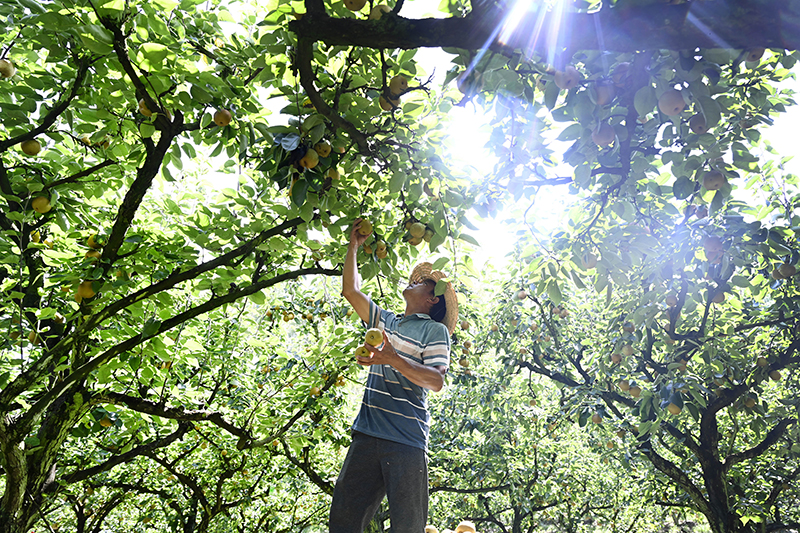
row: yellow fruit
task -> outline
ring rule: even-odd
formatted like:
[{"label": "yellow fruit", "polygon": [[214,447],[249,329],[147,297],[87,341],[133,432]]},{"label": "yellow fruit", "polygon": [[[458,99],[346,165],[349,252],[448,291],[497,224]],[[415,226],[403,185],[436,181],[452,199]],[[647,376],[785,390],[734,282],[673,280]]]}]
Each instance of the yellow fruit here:
[{"label": "yellow fruit", "polygon": [[232,118],[232,115],[230,111],[226,109],[220,109],[215,112],[213,117],[213,121],[217,126],[222,127],[228,126],[231,122]]},{"label": "yellow fruit", "polygon": [[379,259],[386,259],[384,258],[388,257],[388,251],[387,249],[383,249],[381,250],[377,250],[376,253],[376,257]]},{"label": "yellow fruit", "polygon": [[372,356],[370,352],[364,346],[360,346],[356,348],[355,352],[355,356],[358,357],[364,357],[369,358]]},{"label": "yellow fruit", "polygon": [[366,331],[365,337],[365,342],[372,346],[379,346],[383,341],[383,333],[381,329],[375,328],[371,328]]},{"label": "yellow fruit", "polygon": [[331,145],[327,142],[322,142],[315,144],[314,149],[320,157],[324,158],[329,156],[332,150]]},{"label": "yellow fruit", "polygon": [[49,198],[42,196],[34,198],[31,202],[31,206],[37,213],[42,214],[46,213],[50,211],[52,207],[50,203]]},{"label": "yellow fruit", "polygon": [[382,250],[386,250],[387,246],[385,242],[381,240],[382,241],[377,241],[376,245],[376,249],[379,253]]},{"label": "yellow fruit", "polygon": [[667,407],[668,412],[672,414],[677,416],[682,411],[681,407],[673,403],[669,403]]},{"label": "yellow fruit", "polygon": [[384,13],[391,13],[391,8],[386,5],[377,5],[371,9],[368,19],[373,20],[378,20],[382,17]]},{"label": "yellow fruit", "polygon": [[637,398],[641,395],[642,390],[641,387],[637,386],[633,385],[635,386],[630,386],[628,391],[632,397]]},{"label": "yellow fruit", "polygon": [[354,12],[359,11],[366,5],[366,0],[344,0],[344,4],[346,8]]},{"label": "yellow fruit", "polygon": [[669,307],[674,307],[678,304],[678,300],[676,296],[674,295],[668,295],[665,300],[666,305]]},{"label": "yellow fruit", "polygon": [[140,99],[138,104],[139,112],[146,117],[151,117],[153,113],[154,112],[150,111],[146,104],[144,99]]},{"label": "yellow fruit", "polygon": [[633,347],[630,345],[624,345],[622,348],[622,355],[628,357],[633,355],[634,351]]},{"label": "yellow fruit", "polygon": [[610,359],[613,365],[614,364],[618,364],[621,362],[622,358],[621,354],[615,352],[611,354]]},{"label": "yellow fruit", "polygon": [[495,332],[499,331],[499,326],[495,324],[493,324],[490,329],[491,329],[492,332]]},{"label": "yellow fruit", "polygon": [[28,335],[29,342],[30,342],[37,345],[41,343],[41,339],[39,335],[35,331],[31,331]]},{"label": "yellow fruit", "polygon": [[426,231],[425,225],[419,222],[415,222],[410,226],[409,231],[412,237],[419,238],[423,238],[425,234],[425,229]]},{"label": "yellow fruit", "polygon": [[527,292],[524,290],[519,290],[516,296],[519,300],[523,300],[527,299]]},{"label": "yellow fruit", "polygon": [[100,258],[101,257],[101,253],[99,251],[95,250],[91,250],[85,253],[85,258],[95,259],[96,260]]},{"label": "yellow fruit", "polygon": [[745,406],[749,408],[753,408],[756,404],[756,400],[755,399],[751,397],[747,397],[744,402]]},{"label": "yellow fruit", "polygon": [[340,178],[340,174],[338,170],[334,168],[330,168],[328,171],[327,176],[333,180],[339,180]]},{"label": "yellow fruit", "polygon": [[435,526],[431,525],[426,525],[425,528],[425,532],[423,533],[439,533],[439,531]]},{"label": "yellow fruit", "polygon": [[315,386],[316,387],[312,387],[310,391],[310,396],[315,397],[316,397],[320,396],[321,392],[320,388]]},{"label": "yellow fruit", "polygon": [[106,428],[110,427],[114,424],[108,416],[104,416],[99,422],[101,426]]},{"label": "yellow fruit", "polygon": [[680,114],[685,108],[686,104],[681,91],[674,89],[670,89],[665,91],[658,100],[658,107],[660,111],[666,115],[671,116]]},{"label": "yellow fruit", "polygon": [[788,278],[793,276],[796,274],[797,270],[795,266],[790,264],[784,263],[779,266],[778,269],[781,274],[784,278]]},{"label": "yellow fruit", "polygon": [[0,78],[9,78],[13,76],[16,72],[16,68],[13,63],[8,60],[4,59],[0,59]]},{"label": "yellow fruit", "polygon": [[765,52],[765,48],[758,48],[754,48],[747,51],[746,61],[750,62],[759,61]]},{"label": "yellow fruit", "polygon": [[84,281],[80,283],[76,292],[76,295],[82,299],[94,297],[96,293],[93,288],[91,281]]},{"label": "yellow fruit", "polygon": [[464,320],[462,320],[460,324],[461,329],[463,330],[467,330],[469,329],[469,325],[468,321]]},{"label": "yellow fruit", "polygon": [[613,83],[608,81],[604,81],[597,84],[595,88],[596,96],[596,101],[597,105],[603,106],[611,103],[614,99],[616,95],[616,91]]},{"label": "yellow fruit", "polygon": [[778,381],[780,380],[782,376],[779,370],[774,370],[769,373],[770,380],[771,379],[774,381]]},{"label": "yellow fruit", "polygon": [[708,172],[704,174],[702,182],[703,185],[707,190],[714,191],[718,190],[724,186],[727,182],[726,178],[720,171],[714,170]]},{"label": "yellow fruit", "polygon": [[390,81],[389,86],[390,91],[393,95],[398,96],[404,92],[408,89],[408,81],[403,75],[398,75],[393,77]]},{"label": "yellow fruit", "polygon": [[312,169],[316,167],[319,162],[319,154],[315,150],[311,149],[306,151],[306,154],[300,159],[299,164],[300,166],[307,169]]},{"label": "yellow fruit", "polygon": [[689,122],[689,126],[692,132],[699,135],[706,133],[708,130],[705,117],[701,113],[697,113],[690,118]]},{"label": "yellow fruit", "polygon": [[475,525],[472,521],[465,520],[458,524],[455,533],[476,533]]},{"label": "yellow fruit", "polygon": [[98,238],[98,234],[93,234],[88,237],[86,244],[89,248],[95,249],[101,249],[103,245]]},{"label": "yellow fruit", "polygon": [[30,140],[23,141],[20,146],[23,153],[29,156],[34,156],[38,154],[41,150],[41,144],[35,139],[28,139]]},{"label": "yellow fruit", "polygon": [[359,224],[358,232],[363,236],[365,236],[369,235],[372,231],[373,227],[370,221],[366,220],[362,220]]},{"label": "yellow fruit", "polygon": [[408,240],[409,245],[416,246],[423,242],[423,238],[421,237],[413,237]]},{"label": "yellow fruit", "polygon": [[619,388],[623,391],[627,391],[630,389],[630,385],[628,380],[620,380],[617,384]]},{"label": "yellow fruit", "polygon": [[382,94],[379,98],[379,105],[383,111],[390,111],[400,105],[400,99],[387,99]]},{"label": "yellow fruit", "polygon": [[371,255],[373,252],[373,251],[372,247],[368,244],[364,244],[364,251],[367,255]]},{"label": "yellow fruit", "polygon": [[568,90],[576,86],[580,80],[580,75],[574,66],[567,66],[564,71],[557,71],[554,76],[554,82],[558,88],[564,90],[564,89]]},{"label": "yellow fruit", "polygon": [[31,241],[35,243],[39,243],[41,239],[40,231],[36,230],[31,232],[30,232],[29,236]]},{"label": "yellow fruit", "polygon": [[602,416],[598,413],[596,413],[592,415],[591,419],[593,423],[597,424],[601,424],[602,422]]},{"label": "yellow fruit", "polygon": [[593,131],[591,137],[593,141],[599,146],[608,146],[613,144],[616,137],[616,135],[613,127],[606,123],[600,123]]},{"label": "yellow fruit", "polygon": [[469,363],[467,359],[463,357],[459,359],[459,365],[465,368],[467,368],[469,367]]},{"label": "yellow fruit", "polygon": [[765,357],[761,356],[762,357],[758,357],[756,362],[757,366],[761,367],[765,367],[768,366],[768,361]]}]

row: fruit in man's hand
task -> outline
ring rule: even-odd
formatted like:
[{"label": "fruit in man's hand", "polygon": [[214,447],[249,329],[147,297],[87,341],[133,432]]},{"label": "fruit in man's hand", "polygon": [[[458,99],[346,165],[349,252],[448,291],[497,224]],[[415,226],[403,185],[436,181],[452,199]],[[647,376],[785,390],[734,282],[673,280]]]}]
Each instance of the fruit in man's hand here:
[{"label": "fruit in man's hand", "polygon": [[724,186],[727,182],[726,177],[720,171],[714,170],[705,173],[703,177],[702,184],[707,190],[714,191],[718,190]]},{"label": "fruit in man's hand", "polygon": [[564,71],[557,71],[554,76],[554,82],[558,88],[564,90],[564,89],[568,90],[576,86],[580,80],[580,75],[575,67],[570,65],[566,67]]},{"label": "fruit in man's hand", "polygon": [[383,341],[383,333],[381,329],[375,328],[371,328],[366,331],[365,337],[365,342],[372,346],[379,346]]},{"label": "fruit in man's hand", "polygon": [[700,135],[706,133],[708,130],[706,120],[702,113],[697,113],[690,118],[689,123],[690,130],[694,133]]},{"label": "fruit in man's hand", "polygon": [[41,150],[41,144],[35,139],[28,139],[30,140],[23,141],[20,146],[23,153],[29,156],[34,156],[38,154]]},{"label": "fruit in man's hand", "polygon": [[372,356],[368,349],[363,346],[360,346],[356,348],[355,352],[355,356],[358,357],[364,357],[369,358]]},{"label": "fruit in man's hand", "polygon": [[616,137],[616,135],[613,127],[607,123],[604,122],[599,124],[593,131],[591,136],[593,141],[599,146],[608,146],[613,144]]},{"label": "fruit in man's hand", "polygon": [[43,196],[35,197],[31,202],[31,206],[37,213],[42,214],[49,212],[52,208],[48,197]]},{"label": "fruit in man's hand", "polygon": [[660,111],[666,115],[671,116],[680,114],[685,108],[686,104],[681,91],[674,89],[670,89],[665,91],[658,100],[658,107]]},{"label": "fruit in man's hand", "polygon": [[378,20],[386,13],[391,13],[391,8],[386,5],[378,5],[371,8],[369,16],[368,14],[368,19],[373,20]]},{"label": "fruit in man's hand", "polygon": [[423,238],[425,233],[425,225],[419,222],[414,222],[409,229],[409,233],[416,238]]},{"label": "fruit in man's hand", "polygon": [[358,232],[363,236],[369,235],[372,231],[373,227],[371,223],[367,220],[363,220],[359,223]]},{"label": "fruit in man's hand", "polygon": [[213,116],[213,120],[216,125],[220,127],[224,127],[229,125],[232,119],[232,115],[230,111],[226,109],[218,109]]},{"label": "fruit in man's hand", "polygon": [[304,156],[300,159],[299,164],[302,167],[308,169],[313,169],[318,165],[319,161],[319,155],[314,149],[309,149]]},{"label": "fruit in man's hand", "polygon": [[0,78],[9,78],[13,76],[16,72],[16,68],[11,61],[4,59],[0,59]]},{"label": "fruit in man's hand", "polygon": [[327,142],[318,142],[314,147],[314,152],[315,150],[320,157],[324,158],[329,156],[332,150],[331,145]]},{"label": "fruit in man's hand", "polygon": [[366,0],[344,0],[344,4],[346,8],[352,11],[360,11],[367,4]]},{"label": "fruit in man's hand", "polygon": [[396,75],[390,80],[389,87],[390,91],[393,95],[398,96],[404,92],[408,89],[408,80],[404,76],[400,75]]}]

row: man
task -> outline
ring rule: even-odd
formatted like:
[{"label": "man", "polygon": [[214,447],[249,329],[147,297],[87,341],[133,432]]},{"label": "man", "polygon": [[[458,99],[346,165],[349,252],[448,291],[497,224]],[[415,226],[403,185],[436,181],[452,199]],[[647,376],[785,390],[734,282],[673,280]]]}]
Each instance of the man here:
[{"label": "man", "polygon": [[388,498],[392,533],[424,533],[428,512],[427,447],[430,419],[427,407],[427,390],[439,391],[443,386],[450,359],[450,338],[458,316],[457,301],[450,283],[443,295],[437,296],[434,291],[436,283],[445,274],[432,270],[428,262],[416,266],[403,293],[406,304],[405,314],[397,315],[381,309],[361,290],[357,267],[357,253],[368,237],[359,234],[361,219],[357,219],[352,228],[344,267],[342,293],[368,327],[383,329],[384,343],[377,347],[365,345],[372,357],[358,357],[358,363],[368,368],[368,377],[361,408],[353,426],[353,439],[336,484],[330,512],[329,529],[331,533],[361,533],[372,518],[384,496]]}]

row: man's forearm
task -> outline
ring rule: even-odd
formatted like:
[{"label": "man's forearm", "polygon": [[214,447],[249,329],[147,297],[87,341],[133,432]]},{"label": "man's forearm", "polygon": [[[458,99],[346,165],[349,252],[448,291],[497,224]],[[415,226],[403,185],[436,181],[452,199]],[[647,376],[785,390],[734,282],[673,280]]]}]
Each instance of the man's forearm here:
[{"label": "man's forearm", "polygon": [[436,392],[440,391],[444,385],[444,372],[446,372],[446,367],[435,367],[423,365],[397,354],[397,359],[391,362],[391,366],[412,382],[417,385]]},{"label": "man's forearm", "polygon": [[349,299],[348,295],[360,290],[360,284],[357,266],[357,258],[358,246],[352,242],[348,244],[342,276],[342,294]]}]

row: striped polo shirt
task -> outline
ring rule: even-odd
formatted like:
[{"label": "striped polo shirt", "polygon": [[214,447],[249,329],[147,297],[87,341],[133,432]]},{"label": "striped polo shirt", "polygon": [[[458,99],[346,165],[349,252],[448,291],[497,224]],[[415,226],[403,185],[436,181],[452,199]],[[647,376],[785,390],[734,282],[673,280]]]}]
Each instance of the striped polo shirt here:
[{"label": "striped polo shirt", "polygon": [[[353,425],[353,430],[372,436],[409,445],[418,448],[427,449],[430,424],[430,417],[427,407],[427,389],[414,384],[390,365],[372,365],[367,367],[369,371],[361,408]],[[374,302],[370,302],[368,327],[375,327],[385,331],[388,339],[399,355],[417,363],[429,366],[450,366],[450,337],[446,326],[433,320],[428,314],[397,315],[379,308]]]}]

